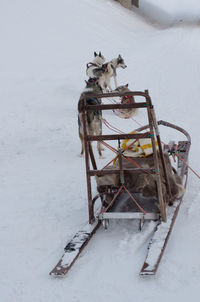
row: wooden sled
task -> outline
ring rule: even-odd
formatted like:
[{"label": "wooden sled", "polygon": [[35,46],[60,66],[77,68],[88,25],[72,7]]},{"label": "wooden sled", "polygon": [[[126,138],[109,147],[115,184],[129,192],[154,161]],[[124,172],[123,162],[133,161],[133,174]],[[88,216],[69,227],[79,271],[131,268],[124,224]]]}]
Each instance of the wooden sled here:
[{"label": "wooden sled", "polygon": [[[180,177],[182,184],[186,187],[188,171],[187,166],[189,152],[191,141],[189,134],[183,129],[175,125],[161,120],[157,122],[153,106],[148,91],[143,92],[109,93],[101,94],[91,94],[87,96],[79,101],[79,108],[82,113],[84,132],[85,156],[86,175],[88,200],[89,224],[83,227],[66,246],[63,255],[55,267],[50,274],[56,276],[62,276],[66,274],[82,250],[96,232],[102,222],[105,228],[108,226],[108,221],[112,219],[138,219],[141,230],[145,220],[150,220],[157,221],[157,226],[149,245],[147,257],[141,270],[140,274],[145,275],[150,275],[155,274],[161,259],[171,232],[182,200],[171,200],[171,192],[165,160],[164,153],[167,152],[173,155],[178,155],[177,167],[172,170]],[[116,155],[118,158],[118,166],[113,169],[98,169],[96,160],[91,145],[91,141],[101,141],[103,142],[116,140],[116,145],[120,146],[120,142],[125,139],[137,140],[148,137],[151,141],[153,156],[154,167],[149,169],[133,165],[127,169],[123,164],[124,157],[122,148],[116,149]],[[133,108],[140,108],[147,111],[148,120],[148,124],[135,130],[135,133],[112,134],[104,134],[97,136],[92,136],[87,133],[87,112],[96,110],[104,112],[104,110],[130,109]],[[126,185],[126,173],[133,173],[137,175],[144,174],[149,174],[153,175],[156,183],[157,192],[156,201],[154,197],[150,199],[142,198],[140,193],[129,190]],[[92,196],[91,177],[100,176],[118,174],[121,183],[117,186],[104,185],[96,196]],[[85,99],[88,97],[101,99],[119,97],[121,98],[125,96],[143,97],[144,101],[127,104],[113,104],[87,105]],[[164,126],[178,131],[184,134],[186,139],[176,143],[162,144],[159,131],[159,126]],[[117,203],[124,199],[131,201],[134,205],[131,211],[127,212],[118,212],[114,210]],[[164,175],[167,193],[171,203],[171,207],[165,199],[163,189],[160,168],[160,164]],[[94,215],[94,207],[98,199],[102,203],[99,212]],[[108,205],[105,201],[108,196],[112,196],[112,200]],[[160,159],[161,163],[159,163],[158,154]]]}]

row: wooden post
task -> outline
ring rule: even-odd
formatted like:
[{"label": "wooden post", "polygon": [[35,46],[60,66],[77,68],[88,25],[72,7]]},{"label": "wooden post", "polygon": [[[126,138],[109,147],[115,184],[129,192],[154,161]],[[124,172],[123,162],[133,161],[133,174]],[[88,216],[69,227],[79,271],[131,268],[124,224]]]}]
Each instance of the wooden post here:
[{"label": "wooden post", "polygon": [[90,157],[92,164],[94,170],[97,170],[97,167],[94,155],[92,147],[90,142],[88,142],[89,151]]},{"label": "wooden post", "polygon": [[152,118],[150,104],[151,106],[150,96],[149,98],[148,90],[145,90],[146,95],[147,95],[146,99],[147,105],[148,103],[147,110],[149,123],[150,129],[150,133],[152,134],[151,138],[153,151],[153,155],[155,168],[157,170],[157,174],[159,175],[155,175],[156,179],[157,189],[158,193],[158,197],[160,208],[160,210],[162,221],[166,222],[166,212],[165,205],[163,197],[162,186],[160,174],[160,170],[157,153],[155,141],[154,129],[153,125],[153,120]]},{"label": "wooden post", "polygon": [[150,102],[151,114],[153,120],[156,136],[159,149],[160,157],[161,157],[161,161],[163,169],[164,175],[166,182],[167,192],[169,196],[169,203],[173,203],[172,197],[170,184],[169,179],[167,172],[166,165],[162,149],[161,138],[160,140],[160,135],[154,110],[151,101],[150,96],[149,98]]},{"label": "wooden post", "polygon": [[85,99],[82,99],[84,100],[80,100],[83,102],[82,111],[83,129],[84,133],[84,137],[85,155],[86,175],[87,183],[88,201],[89,218],[89,222],[91,225],[94,220],[94,213],[93,209],[92,196],[91,181],[89,171],[90,171],[89,156],[89,149],[91,154],[90,146],[89,148],[87,137],[88,134],[87,133],[86,110],[85,103]]}]

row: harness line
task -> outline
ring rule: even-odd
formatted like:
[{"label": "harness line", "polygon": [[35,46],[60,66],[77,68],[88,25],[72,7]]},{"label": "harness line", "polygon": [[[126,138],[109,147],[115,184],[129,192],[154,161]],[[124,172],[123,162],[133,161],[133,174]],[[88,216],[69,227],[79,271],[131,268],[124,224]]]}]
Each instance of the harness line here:
[{"label": "harness line", "polygon": [[189,166],[185,160],[176,152],[175,151],[175,155],[189,168],[200,180],[200,176],[193,168],[192,170],[191,166]]},{"label": "harness line", "polygon": [[[125,134],[123,133],[125,132],[123,132],[117,128],[113,126],[106,120],[102,118],[103,121],[106,127],[107,127],[111,130],[117,133]],[[184,163],[193,173],[195,175],[200,179],[200,177],[199,173],[196,172],[191,166],[186,163],[180,155],[176,152],[175,153],[175,154],[180,160],[184,162]],[[142,126],[142,124],[137,121],[133,118],[131,116],[131,119],[139,125]],[[114,159],[110,161],[110,163],[103,168],[103,169],[109,165],[109,164],[115,160],[115,157]],[[117,102],[112,100],[112,99],[109,100],[113,103],[117,103]],[[135,143],[134,141],[133,143],[129,145],[129,148]],[[175,157],[173,157],[174,161],[175,162],[176,162]],[[166,145],[163,141],[162,144]],[[117,153],[117,150],[115,150],[115,153]],[[129,159],[130,163],[132,160]],[[114,152],[113,149],[112,151]],[[128,160],[127,157],[126,159]],[[135,162],[134,164],[136,164]],[[102,142],[103,144],[103,141]]]}]

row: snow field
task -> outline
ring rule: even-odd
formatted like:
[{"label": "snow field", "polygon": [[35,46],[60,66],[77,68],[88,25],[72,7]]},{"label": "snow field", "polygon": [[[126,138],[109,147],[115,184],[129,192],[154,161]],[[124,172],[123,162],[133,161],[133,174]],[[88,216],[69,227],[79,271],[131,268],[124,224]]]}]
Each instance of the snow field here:
[{"label": "snow field", "polygon": [[200,20],[200,4],[198,0],[186,1],[188,0],[170,0],[166,1],[158,0],[139,0],[139,9],[137,9],[133,6],[134,10],[143,14],[147,18],[156,24],[158,24],[165,27],[180,23],[182,24],[186,23],[187,24],[199,24]]},{"label": "snow field", "polygon": [[[143,90],[148,88],[157,114],[157,118],[176,123],[190,132],[192,139],[190,158],[190,165],[199,171],[199,73],[200,67],[199,52],[200,48],[199,27],[195,26],[158,29],[147,23],[135,14],[124,9],[112,0],[52,1],[29,1],[21,0],[17,2],[3,1],[0,5],[0,37],[2,42],[0,61],[1,104],[0,119],[1,135],[0,144],[1,164],[0,177],[1,212],[0,227],[0,250],[1,272],[0,289],[2,301],[8,302],[63,301],[77,302],[126,301],[179,301],[197,300],[200,275],[199,271],[199,181],[190,173],[186,195],[157,275],[152,278],[140,278],[138,274],[145,258],[147,243],[145,239],[150,236],[151,224],[146,224],[142,235],[138,232],[136,223],[125,222],[111,223],[107,233],[100,229],[67,276],[59,280],[49,277],[48,273],[61,255],[65,244],[87,219],[87,199],[84,160],[78,156],[80,148],[77,125],[77,102],[84,85],[86,63],[92,60],[93,50],[101,50],[108,60],[121,54],[129,68],[118,71],[118,84],[128,84],[132,90]],[[132,130],[138,125],[130,121],[125,125],[123,121],[109,113],[105,116],[113,124],[121,129]],[[177,139],[176,133],[171,134],[163,129],[164,139]],[[104,151],[106,158],[100,162],[101,166],[110,158],[109,151]],[[143,113],[139,112],[137,120],[143,124]]]}]

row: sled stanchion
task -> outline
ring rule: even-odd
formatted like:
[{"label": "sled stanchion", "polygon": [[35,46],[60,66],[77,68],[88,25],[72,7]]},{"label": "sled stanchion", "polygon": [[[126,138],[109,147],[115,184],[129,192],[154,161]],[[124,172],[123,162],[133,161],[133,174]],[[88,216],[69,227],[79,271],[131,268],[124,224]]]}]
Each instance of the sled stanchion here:
[{"label": "sled stanchion", "polygon": [[120,175],[120,181],[121,185],[124,185],[125,181],[124,176],[123,164],[122,159],[122,150],[120,148],[120,140],[118,140],[119,147],[118,148],[118,159],[119,163]]},{"label": "sled stanchion", "polygon": [[[160,172],[157,173],[159,174],[155,176],[156,178],[157,188],[158,194],[158,198],[160,209],[162,220],[162,221],[166,222],[166,210],[164,201],[163,196],[161,180],[160,176]],[[149,105],[147,108],[148,117],[149,121],[149,125],[151,134],[154,134],[154,130],[153,125],[154,125],[150,110],[151,101],[147,90],[145,91],[148,97],[147,96],[146,101]],[[155,137],[156,136],[152,135],[151,140],[152,141],[153,155],[155,168],[158,172],[160,170],[159,167],[158,158],[155,141]]]},{"label": "sled stanchion", "polygon": [[85,155],[86,174],[87,184],[88,200],[89,218],[89,223],[91,224],[94,220],[94,213],[93,208],[92,197],[91,182],[89,172],[90,168],[89,159],[89,147],[87,137],[87,130],[86,115],[85,104],[85,100],[82,100],[82,102],[84,102],[82,111],[83,127],[84,137]]},{"label": "sled stanchion", "polygon": [[154,125],[156,137],[158,145],[159,151],[160,156],[163,169],[165,180],[166,178],[166,186],[169,197],[169,204],[172,204],[173,202],[172,197],[170,184],[167,172],[166,167],[165,159],[164,159],[162,147],[161,142],[160,135],[158,127],[157,122],[155,115],[154,108],[151,101],[151,98],[149,97],[150,110],[152,119]]},{"label": "sled stanchion", "polygon": [[97,170],[97,167],[94,155],[91,144],[92,143],[88,142],[88,145],[90,157],[92,164],[94,170]]}]

